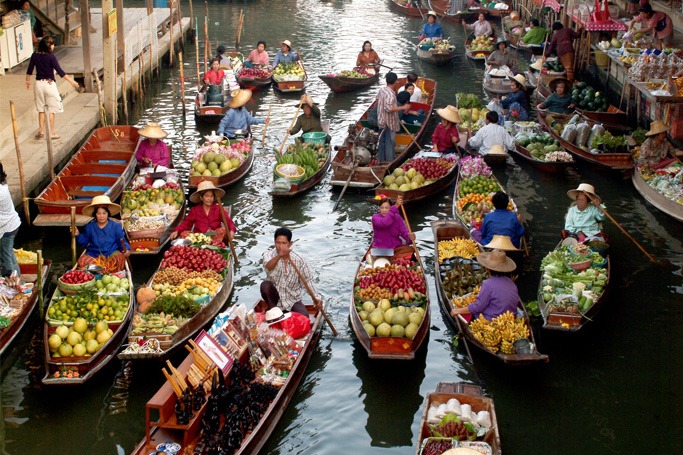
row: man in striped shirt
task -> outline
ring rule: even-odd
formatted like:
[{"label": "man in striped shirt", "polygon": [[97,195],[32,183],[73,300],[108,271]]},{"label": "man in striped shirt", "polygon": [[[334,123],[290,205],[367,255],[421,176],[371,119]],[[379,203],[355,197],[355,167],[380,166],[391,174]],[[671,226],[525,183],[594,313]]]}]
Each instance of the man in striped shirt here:
[{"label": "man in striped shirt", "polygon": [[266,274],[266,281],[262,282],[260,289],[262,298],[267,304],[269,309],[279,306],[283,311],[294,311],[309,317],[308,311],[302,301],[302,294],[305,288],[302,281],[294,267],[295,266],[316,296],[314,304],[321,305],[321,296],[313,285],[313,277],[304,259],[298,254],[291,250],[292,242],[292,231],[286,228],[278,228],[274,233],[275,247],[266,251],[262,257]]},{"label": "man in striped shirt", "polygon": [[395,150],[396,132],[400,130],[400,121],[399,112],[410,110],[410,103],[407,103],[403,106],[397,106],[396,91],[398,84],[397,82],[398,78],[396,74],[392,72],[388,72],[385,77],[386,85],[379,90],[377,97],[377,106],[378,124],[381,131],[378,144],[379,158],[380,162],[393,161],[395,158]]}]

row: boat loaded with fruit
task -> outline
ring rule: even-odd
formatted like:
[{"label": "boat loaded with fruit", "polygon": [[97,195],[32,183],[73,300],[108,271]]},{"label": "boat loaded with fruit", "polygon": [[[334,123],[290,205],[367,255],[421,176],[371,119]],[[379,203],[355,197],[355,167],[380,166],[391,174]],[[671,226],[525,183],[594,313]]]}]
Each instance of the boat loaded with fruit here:
[{"label": "boat loaded with fruit", "polygon": [[332,91],[336,93],[347,92],[363,88],[375,83],[379,80],[380,74],[377,70],[371,74],[367,72],[364,68],[356,67],[351,70],[343,70],[338,73],[330,73],[323,75],[319,75],[319,77],[325,84],[329,86]]},{"label": "boat loaded with fruit", "polygon": [[436,65],[443,65],[448,63],[456,57],[455,46],[451,44],[448,38],[444,39],[440,38],[425,38],[417,44],[416,50],[416,54],[418,58],[428,63]]},{"label": "boat loaded with fruit", "polygon": [[305,192],[311,189],[323,180],[330,166],[331,158],[331,153],[329,145],[324,143],[326,132],[310,132],[304,134],[304,141],[310,135],[320,135],[322,143],[305,142],[290,144],[282,154],[275,148],[276,162],[273,169],[274,179],[270,195],[276,197],[292,197]]},{"label": "boat loaded with fruit", "polygon": [[239,72],[238,79],[240,86],[244,89],[248,89],[252,91],[258,91],[270,85],[272,81],[272,72],[265,68],[249,68],[245,67]]},{"label": "boat loaded with fruit", "polygon": [[49,385],[81,384],[90,379],[114,357],[123,341],[134,310],[134,295],[130,268],[126,265],[122,271],[99,266],[90,268],[96,269],[91,273],[85,270],[73,269],[58,278],[58,288],[54,293],[46,312],[44,324],[44,337],[46,373],[41,383]]},{"label": "boat loaded with fruit", "polygon": [[559,141],[555,139],[548,132],[532,131],[523,131],[515,135],[515,147],[511,152],[541,170],[547,172],[559,172],[574,164],[574,160],[570,154],[564,151]]},{"label": "boat loaded with fruit", "polygon": [[189,179],[189,189],[195,189],[201,181],[210,181],[218,188],[226,187],[237,182],[247,174],[253,165],[254,157],[253,143],[251,139],[229,139],[214,134],[206,137],[207,141],[197,150],[192,160]]},{"label": "boat loaded with fruit", "polygon": [[164,259],[146,286],[140,288],[137,293],[137,308],[128,335],[128,345],[118,356],[122,359],[131,360],[163,357],[182,344],[210,321],[225,305],[233,288],[233,266],[229,250],[223,245],[214,245],[210,236],[198,233],[191,233],[164,253]]},{"label": "boat loaded with fruit", "polygon": [[[186,348],[192,353],[177,368],[167,361],[169,371],[163,370],[168,380],[147,404],[146,436],[134,450],[133,455],[145,455],[170,445],[179,452],[210,455],[219,452],[245,455],[259,453],[276,427],[303,378],[312,354],[319,340],[322,326],[322,312],[307,304],[310,324],[296,334],[280,323],[266,324],[270,313],[247,311],[242,305],[218,316],[208,332],[203,332]],[[151,422],[151,410],[159,413],[159,419]],[[260,311],[266,302],[261,302],[256,306]]]},{"label": "boat loaded with fruit", "polygon": [[307,78],[307,74],[300,59],[295,62],[287,63],[281,63],[272,71],[272,78],[274,82],[274,87],[281,92],[299,92],[305,90],[305,85]]},{"label": "boat loaded with fruit", "polygon": [[462,455],[473,454],[502,455],[499,431],[493,399],[484,396],[481,387],[466,383],[439,383],[435,391],[427,395],[418,434],[416,455],[440,455],[453,448],[468,448],[472,451],[464,451]]}]

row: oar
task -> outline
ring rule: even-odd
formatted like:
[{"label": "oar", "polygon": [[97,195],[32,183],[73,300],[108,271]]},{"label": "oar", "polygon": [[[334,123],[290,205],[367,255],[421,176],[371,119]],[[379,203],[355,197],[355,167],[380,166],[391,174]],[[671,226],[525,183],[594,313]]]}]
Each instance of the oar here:
[{"label": "oar", "polygon": [[304,101],[302,96],[296,112],[290,124],[290,125],[285,134],[285,137],[279,150],[279,152],[281,155],[289,135],[289,131],[293,128],[295,122],[298,117],[300,110]]},{"label": "oar", "polygon": [[[264,127],[264,129],[261,142],[264,144],[266,136],[268,125],[268,123],[266,123]],[[267,118],[270,118],[271,110],[272,110],[272,106],[270,106],[269,109],[268,113]]]},{"label": "oar", "polygon": [[310,287],[308,283],[299,270],[293,261],[290,258],[289,263],[293,268],[297,274],[300,280],[304,285],[307,291],[312,298],[315,303],[320,303],[317,306],[335,336],[337,336],[338,332],[327,315],[323,307],[323,304],[317,298]]},{"label": "oar", "polygon": [[[625,228],[620,225],[606,210],[602,208],[599,203],[595,204],[597,208],[619,228],[643,253],[647,256],[650,261],[656,264],[669,267],[671,264],[655,259],[648,251],[627,232]],[[591,201],[591,202],[595,203],[595,199],[588,193],[585,193]]]},{"label": "oar", "polygon": [[350,173],[340,194],[340,195],[333,208],[333,212],[337,209],[338,205],[340,202],[347,189],[350,182],[354,174],[359,163],[359,159],[357,158],[354,162],[353,166]]},{"label": "oar", "polygon": [[[405,209],[404,204],[401,204],[401,208],[404,219],[409,231],[409,234],[412,236],[410,237],[414,236]],[[416,244],[416,240],[417,239],[413,240],[413,247],[417,258],[420,263],[422,263],[420,256],[419,251]]]},{"label": "oar", "polygon": [[31,222],[29,207],[29,204],[26,192],[23,163],[20,150],[17,123],[14,102],[10,100],[10,109],[12,121],[14,140],[17,157],[18,167],[19,171],[20,185],[25,216],[29,227]]},{"label": "oar", "polygon": [[[125,242],[123,238],[120,240],[122,249],[122,254],[125,254],[126,251]],[[125,260],[127,265],[130,271],[131,270],[132,272],[132,266],[130,261],[130,257],[125,257]]]},{"label": "oar", "polygon": [[414,136],[412,135],[403,122],[400,122],[403,129],[408,135],[413,143],[416,145],[418,152],[421,148],[421,146],[417,142]]},{"label": "oar", "polygon": [[77,261],[76,236],[75,234],[76,226],[76,209],[75,205],[70,207],[71,221],[71,241],[72,263],[75,265]]},{"label": "oar", "polygon": [[222,201],[219,201],[222,220],[226,230],[226,235],[231,252],[232,256],[233,256],[235,268],[239,262],[237,256],[234,246],[233,242],[230,236],[230,232]]}]

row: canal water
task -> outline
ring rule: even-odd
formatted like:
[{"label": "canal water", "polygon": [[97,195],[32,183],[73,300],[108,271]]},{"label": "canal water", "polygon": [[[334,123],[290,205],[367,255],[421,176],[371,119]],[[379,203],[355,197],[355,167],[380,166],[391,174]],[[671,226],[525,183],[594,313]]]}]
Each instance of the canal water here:
[{"label": "canal water", "polygon": [[[238,229],[236,245],[240,260],[230,304],[253,305],[259,297],[259,284],[264,275],[259,258],[279,225],[293,229],[296,250],[304,255],[318,275],[318,284],[339,337],[326,328],[300,388],[262,453],[338,454],[412,454],[424,399],[442,381],[465,381],[480,384],[495,400],[504,452],[514,454],[631,454],[653,449],[660,453],[678,453],[682,444],[681,389],[678,379],[683,375],[683,350],[679,335],[683,321],[682,226],[647,204],[621,174],[597,172],[580,165],[565,174],[550,176],[511,159],[496,175],[516,200],[530,235],[531,256],[518,283],[524,301],[535,300],[541,258],[555,246],[569,200],[565,192],[583,182],[594,184],[610,212],[651,254],[674,261],[676,271],[654,265],[612,224],[605,226],[611,238],[613,272],[611,298],[600,318],[578,335],[561,336],[542,332],[536,337],[541,351],[551,356],[549,365],[519,370],[500,367],[474,352],[474,364],[470,363],[461,344],[457,348],[438,308],[432,275],[434,256],[430,221],[451,217],[452,189],[407,211],[428,271],[433,317],[427,348],[411,363],[370,362],[355,340],[348,322],[348,304],[355,267],[371,239],[370,217],[378,209],[367,202],[367,195],[349,192],[333,212],[339,192],[331,191],[328,178],[310,193],[290,201],[274,201],[267,193],[272,180],[273,148],[279,146],[296,110],[298,96],[281,95],[270,89],[255,95],[247,107],[263,118],[272,107],[272,122],[251,172],[242,182],[229,188],[223,202],[232,204]],[[315,75],[351,68],[363,41],[369,38],[385,63],[401,76],[410,70],[438,81],[437,105],[455,104],[455,92],[481,93],[482,67],[460,55],[450,67],[436,68],[417,60],[412,49],[422,22],[390,11],[388,2],[355,0],[219,2],[210,1],[208,26],[212,49],[219,43],[232,47],[240,8],[245,11],[242,51],[248,53],[258,40],[266,40],[272,57],[280,39],[290,39],[303,56],[309,77],[307,90],[331,122],[333,143],[341,143],[348,126],[371,104],[379,86],[348,94],[333,94]],[[128,454],[144,436],[146,402],[163,382],[160,363],[127,365],[115,360],[84,387],[50,389],[41,386],[42,366],[41,326],[35,317],[10,356],[2,360],[0,445],[9,454]],[[131,108],[133,125],[158,120],[168,132],[177,166],[188,170],[194,147],[213,128],[196,125],[190,109],[196,81],[194,45],[185,51],[186,117],[181,109],[178,68],[161,70],[160,78],[147,88],[144,100]],[[41,248],[55,262],[54,273],[62,272],[70,260],[67,229],[27,229],[20,238],[21,247]],[[133,259],[136,286],[145,282],[158,264],[159,258]],[[444,23],[446,32],[460,49],[464,40],[460,26]],[[203,13],[202,5],[195,1],[195,14]],[[171,360],[176,364],[183,360],[180,354]],[[253,128],[260,140],[262,127]]]}]

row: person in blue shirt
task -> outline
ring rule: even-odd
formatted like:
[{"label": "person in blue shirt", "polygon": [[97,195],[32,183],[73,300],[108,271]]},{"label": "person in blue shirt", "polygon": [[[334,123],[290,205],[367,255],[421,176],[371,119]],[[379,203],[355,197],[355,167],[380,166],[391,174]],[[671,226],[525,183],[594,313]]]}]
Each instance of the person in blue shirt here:
[{"label": "person in blue shirt", "polygon": [[443,28],[440,24],[435,21],[437,17],[435,12],[430,10],[427,14],[427,23],[423,27],[421,33],[419,37],[420,41],[426,38],[444,38],[444,32]]},{"label": "person in blue shirt", "polygon": [[299,60],[299,56],[296,52],[292,51],[291,44],[290,40],[285,40],[280,43],[281,45],[281,49],[277,51],[274,60],[273,66],[277,67],[279,63],[291,63],[295,62]]},{"label": "person in blue shirt", "polygon": [[480,231],[476,230],[472,232],[472,237],[484,245],[490,243],[494,235],[501,235],[510,237],[513,244],[516,248],[520,248],[520,241],[525,231],[515,212],[508,210],[509,198],[506,193],[499,191],[493,195],[492,200],[495,210],[486,214]]},{"label": "person in blue shirt", "polygon": [[108,270],[113,271],[123,270],[126,258],[130,256],[130,245],[126,238],[123,228],[119,222],[108,219],[112,216],[120,213],[121,207],[117,204],[111,202],[109,196],[101,195],[93,198],[90,204],[82,209],[82,213],[87,216],[95,216],[94,220],[85,225],[82,233],[75,227],[74,232],[78,244],[86,249],[85,253],[78,260],[79,267],[83,268],[88,265],[95,263],[98,257],[102,257],[115,260],[116,270]]},{"label": "person in blue shirt", "polygon": [[501,100],[495,98],[494,101],[499,101],[504,109],[508,111],[505,116],[505,120],[518,121],[527,121],[529,117],[528,113],[530,112],[529,100],[526,91],[526,80],[524,76],[519,73],[511,78],[511,92]]},{"label": "person in blue shirt", "polygon": [[264,120],[253,117],[244,106],[248,102],[252,95],[252,91],[247,89],[238,89],[231,92],[231,99],[228,103],[229,108],[222,120],[221,120],[216,134],[226,136],[229,138],[235,138],[235,130],[249,130],[250,125],[269,123],[269,117]]}]

